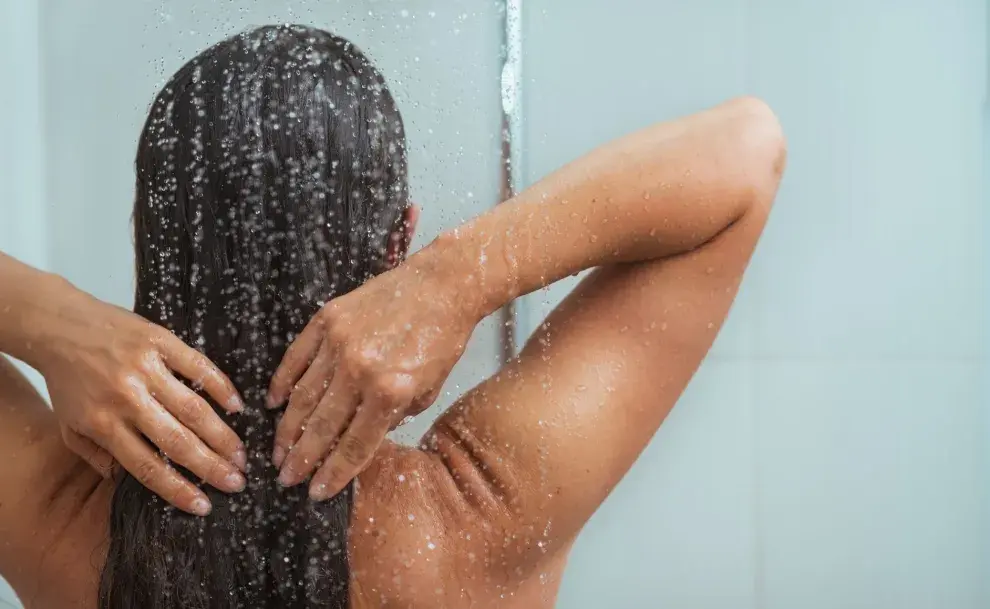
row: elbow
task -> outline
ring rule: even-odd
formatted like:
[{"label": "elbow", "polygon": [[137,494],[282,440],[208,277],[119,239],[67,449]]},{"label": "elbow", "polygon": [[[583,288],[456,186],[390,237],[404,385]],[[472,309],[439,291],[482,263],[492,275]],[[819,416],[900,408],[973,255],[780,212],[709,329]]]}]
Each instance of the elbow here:
[{"label": "elbow", "polygon": [[737,135],[736,141],[739,147],[737,158],[742,159],[744,166],[742,189],[745,200],[751,205],[768,208],[773,202],[786,165],[787,153],[787,145],[783,130],[775,113],[764,101],[754,97],[740,97],[728,103],[731,108]]}]

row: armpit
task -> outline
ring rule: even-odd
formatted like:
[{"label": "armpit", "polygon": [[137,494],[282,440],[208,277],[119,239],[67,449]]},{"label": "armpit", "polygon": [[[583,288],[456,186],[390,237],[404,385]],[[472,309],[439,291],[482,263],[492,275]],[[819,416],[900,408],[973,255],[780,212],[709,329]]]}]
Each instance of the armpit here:
[{"label": "armpit", "polygon": [[424,438],[424,445],[428,454],[440,461],[442,474],[448,475],[459,500],[486,520],[493,523],[514,517],[513,502],[511,490],[518,481],[500,455],[467,425],[453,417],[444,417],[438,421]]}]

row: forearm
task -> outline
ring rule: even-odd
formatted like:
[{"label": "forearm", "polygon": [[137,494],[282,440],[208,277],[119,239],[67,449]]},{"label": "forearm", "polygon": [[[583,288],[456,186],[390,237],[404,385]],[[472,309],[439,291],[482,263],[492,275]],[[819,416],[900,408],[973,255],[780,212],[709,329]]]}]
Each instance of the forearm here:
[{"label": "forearm", "polygon": [[52,327],[52,321],[75,289],[65,280],[55,275],[31,267],[0,252],[0,353],[6,353],[35,367],[46,342],[52,339],[48,334]]},{"label": "forearm", "polygon": [[483,313],[488,313],[514,298],[591,267],[669,257],[694,249],[719,234],[739,218],[763,195],[762,191],[776,189],[775,164],[783,147],[777,121],[765,106],[752,100],[737,100],[674,122],[659,124],[617,140],[560,169],[494,210],[439,238],[431,247],[435,257],[448,256],[466,275],[465,293],[474,294]]}]

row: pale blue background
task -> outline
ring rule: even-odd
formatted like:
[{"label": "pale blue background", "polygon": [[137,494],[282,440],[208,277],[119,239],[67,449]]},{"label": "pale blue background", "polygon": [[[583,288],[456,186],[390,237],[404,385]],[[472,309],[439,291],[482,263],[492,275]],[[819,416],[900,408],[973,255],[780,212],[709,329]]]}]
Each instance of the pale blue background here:
[{"label": "pale blue background", "polygon": [[[788,137],[791,157],[777,206],[732,315],[708,360],[652,445],[588,527],[575,548],[558,606],[565,609],[674,607],[688,609],[985,609],[990,606],[990,368],[987,364],[988,229],[986,181],[988,14],[983,0],[653,0],[530,2],[524,3],[522,182],[527,183],[616,135],[744,93],[762,95],[778,112]],[[329,27],[359,42],[384,69],[410,126],[415,194],[427,209],[419,242],[495,202],[497,177],[499,23],[496,2],[383,1],[245,2],[56,1],[0,3],[0,101],[0,249],[59,272],[103,298],[127,305],[132,299],[128,210],[133,192],[133,151],[144,110],[162,80],[201,47],[236,29],[269,21],[301,21]],[[491,324],[480,332],[449,386],[453,394],[492,372],[497,349]],[[572,284],[567,283],[525,299],[524,317],[531,328]]]}]

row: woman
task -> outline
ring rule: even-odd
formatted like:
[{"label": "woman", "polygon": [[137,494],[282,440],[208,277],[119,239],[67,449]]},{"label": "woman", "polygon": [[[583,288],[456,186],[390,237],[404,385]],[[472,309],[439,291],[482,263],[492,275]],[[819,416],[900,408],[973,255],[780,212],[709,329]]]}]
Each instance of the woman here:
[{"label": "woman", "polygon": [[[403,126],[382,78],[353,45],[322,31],[290,26],[256,30],[215,45],[181,69],[156,99],[139,143],[135,230],[139,274],[135,311],[203,351],[222,372],[206,374],[215,404],[206,416],[192,391],[140,389],[168,376],[157,355],[134,370],[128,402],[149,422],[115,424],[109,415],[82,431],[175,504],[206,517],[175,511],[135,478],[104,479],[59,444],[58,421],[11,370],[0,383],[0,447],[13,447],[0,465],[0,568],[29,607],[551,607],[574,537],[642,451],[692,376],[719,331],[769,212],[783,168],[784,146],[778,123],[763,103],[746,98],[624,137],[562,168],[502,206],[442,236],[401,263],[417,213],[407,198]],[[380,441],[389,428],[431,403],[477,322],[511,299],[593,266],[598,267],[550,316],[515,361],[454,403],[415,449]],[[41,325],[57,336],[60,317],[41,309],[27,326],[6,323],[7,343],[26,344]],[[149,441],[179,466],[174,470],[155,460]],[[243,407],[225,390],[224,373],[242,393]],[[44,352],[36,356],[38,369],[67,370],[52,364]],[[14,302],[7,318],[27,315],[30,306]],[[273,408],[289,398],[280,423]],[[129,440],[113,444],[111,428]]]}]

